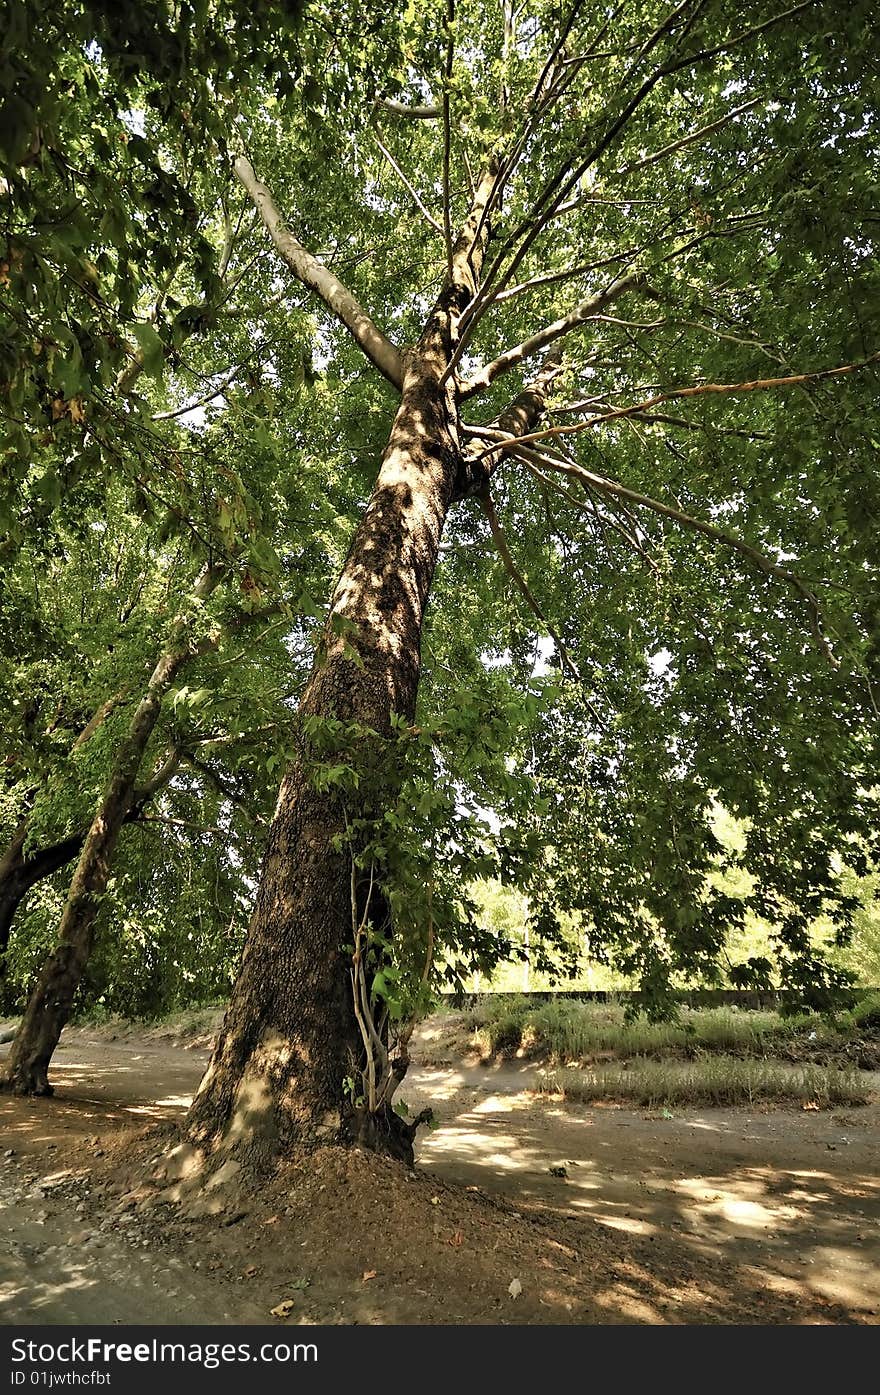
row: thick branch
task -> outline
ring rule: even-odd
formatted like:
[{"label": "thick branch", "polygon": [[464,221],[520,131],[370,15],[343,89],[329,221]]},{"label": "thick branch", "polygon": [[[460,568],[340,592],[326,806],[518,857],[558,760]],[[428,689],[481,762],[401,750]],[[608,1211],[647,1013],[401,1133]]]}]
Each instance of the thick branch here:
[{"label": "thick branch", "polygon": [[[534,428],[543,413],[547,394],[554,379],[561,370],[561,352],[557,346],[550,349],[540,371],[536,376],[501,413],[493,427],[487,428],[474,427],[463,423],[463,431],[470,436],[499,439],[503,442],[521,437]],[[475,456],[469,451],[463,452],[463,471],[468,487],[462,490],[462,495],[483,493],[496,468],[501,463],[505,448],[504,444]]]},{"label": "thick branch", "polygon": [[251,197],[279,253],[299,281],[319,296],[330,311],[349,331],[369,359],[396,388],[401,388],[403,376],[402,360],[399,351],[378,328],[356,299],[330,270],[307,250],[284,225],[283,220],[268,188],[258,180],[252,166],[245,156],[238,156],[234,166],[235,174]]},{"label": "thick branch", "polygon": [[435,120],[440,118],[442,114],[441,106],[431,104],[417,105],[408,105],[389,98],[383,97],[376,99],[375,105],[395,114],[411,120]]},{"label": "thick branch", "polygon": [[72,749],[76,750],[86,743],[107,718],[125,699],[129,691],[130,685],[126,686],[107,700],[97,709],[88,722],[75,739]]},{"label": "thick branch", "polygon": [[462,386],[460,396],[463,401],[488,386],[499,376],[545,348],[571,330],[584,324],[625,293],[642,285],[645,279],[639,272],[616,280],[605,290],[598,295],[581,303],[566,316],[555,321],[513,348],[508,350],[483,368]]}]

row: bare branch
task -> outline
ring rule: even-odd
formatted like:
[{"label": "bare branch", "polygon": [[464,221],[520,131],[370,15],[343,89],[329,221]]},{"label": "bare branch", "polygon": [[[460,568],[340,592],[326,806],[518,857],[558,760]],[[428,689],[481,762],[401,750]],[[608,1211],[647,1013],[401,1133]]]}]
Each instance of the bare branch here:
[{"label": "bare branch", "polygon": [[622,177],[649,166],[717,131],[739,116],[765,102],[766,98],[756,98],[732,110],[720,118],[692,132],[686,136],[635,163],[612,172],[607,178],[611,179]]},{"label": "bare branch", "polygon": [[556,272],[542,272],[527,280],[506,289],[493,298],[493,303],[497,305],[517,296],[531,291],[536,288],[576,278],[598,269],[615,264],[637,254],[642,248],[630,248],[622,252],[590,263],[585,263]]},{"label": "bare branch", "polygon": [[137,799],[141,801],[149,799],[168,783],[179,767],[182,753],[176,748],[171,748],[166,757],[159,765],[144,786],[137,791]]},{"label": "bare branch", "polygon": [[229,830],[216,827],[202,825],[192,821],[156,815],[143,815],[136,820],[137,826],[148,828],[152,825],[163,825],[184,828],[198,833],[229,837]]},{"label": "bare branch", "polygon": [[[611,145],[658,83],[666,77],[706,62],[721,53],[736,47],[812,6],[816,0],[803,0],[799,4],[713,47],[686,54],[659,67],[645,79],[606,131],[576,164],[565,163],[550,178],[534,201],[532,213],[511,232],[500,249],[487,273],[479,296],[471,307],[465,338],[471,332],[493,296],[506,287],[537,238],[588,169],[592,167]],[[498,285],[494,284],[507,256],[514,252]]]},{"label": "bare branch", "polygon": [[581,675],[558,632],[543,613],[523,574],[519,570],[510,552],[505,535],[487,487],[484,491],[477,496],[488,522],[497,550],[506,570],[525,599],[531,610],[556,644],[563,665],[567,667],[577,682],[581,682]]},{"label": "bare branch", "polygon": [[[863,360],[835,368],[788,376],[724,384],[708,383],[667,390],[633,405],[594,415],[580,423],[549,428],[519,438],[520,445],[560,436],[575,434],[600,424],[642,414],[650,409],[667,401],[713,394],[726,395],[799,386],[852,373],[880,360],[880,351]],[[588,400],[581,404],[571,404],[560,409],[567,412],[594,405]]]},{"label": "bare branch", "polygon": [[427,209],[417,191],[397,162],[378,136],[374,134],[377,145],[404,185],[421,213],[430,225],[441,237],[445,237],[444,227],[440,225]]},{"label": "bare branch", "polygon": [[217,792],[221,794],[224,799],[238,807],[251,824],[258,826],[264,824],[264,820],[253,811],[247,803],[229,783],[206,763],[187,750],[181,750],[180,759],[208,781]]},{"label": "bare branch", "polygon": [[709,523],[584,468],[568,459],[524,447],[516,440],[510,445],[514,454],[520,456],[527,465],[540,467],[569,475],[588,487],[646,509],[671,520],[745,556],[764,573],[784,581],[795,589],[808,604],[812,631],[818,647],[835,669],[840,666],[822,630],[822,611],[816,594],[800,576],[773,560],[757,548]]},{"label": "bare branch", "polygon": [[479,493],[484,488],[502,459],[507,442],[520,437],[532,429],[543,413],[547,394],[554,379],[561,370],[561,352],[558,345],[550,349],[540,370],[535,377],[513,400],[499,416],[492,427],[481,427],[462,423],[464,434],[479,439],[488,439],[500,442],[474,459],[465,454],[465,460],[475,484],[471,492]]},{"label": "bare branch", "polygon": [[622,510],[630,523],[630,528],[625,527],[617,514],[611,511],[611,505],[607,515],[599,510],[596,498],[588,496],[589,502],[578,497],[563,485],[546,475],[526,458],[524,453],[523,460],[530,472],[557,495],[565,499],[577,509],[592,515],[603,528],[607,525],[622,536],[629,546],[655,575],[659,575],[659,568],[642,544],[638,537],[634,519],[626,510]]},{"label": "bare branch", "polygon": [[[567,18],[560,31],[557,39],[546,60],[541,73],[531,95],[531,101],[536,102],[540,98],[546,80],[552,76],[558,60],[568,39],[569,35],[583,5],[584,0],[575,0],[573,4]],[[593,45],[599,41],[607,28],[607,21]]]},{"label": "bare branch", "polygon": [[193,401],[175,409],[153,414],[151,421],[157,421],[168,420],[180,417],[207,405],[225,393],[245,366],[250,362],[263,346],[258,344],[242,362],[238,364],[214,390]]},{"label": "bare branch", "polygon": [[267,187],[258,180],[252,166],[245,156],[238,156],[234,166],[235,174],[250,195],[278,251],[298,280],[319,296],[330,311],[349,331],[369,359],[396,388],[401,388],[403,376],[402,358],[398,350],[378,328],[356,299],[330,270],[307,250],[284,225],[281,215]]},{"label": "bare branch", "polygon": [[602,310],[625,293],[643,285],[644,277],[638,272],[623,278],[619,278],[598,295],[580,304],[568,315],[559,319],[500,356],[482,369],[462,386],[460,396],[464,400],[490,385],[497,377],[545,348],[571,330],[582,325],[600,314]]}]

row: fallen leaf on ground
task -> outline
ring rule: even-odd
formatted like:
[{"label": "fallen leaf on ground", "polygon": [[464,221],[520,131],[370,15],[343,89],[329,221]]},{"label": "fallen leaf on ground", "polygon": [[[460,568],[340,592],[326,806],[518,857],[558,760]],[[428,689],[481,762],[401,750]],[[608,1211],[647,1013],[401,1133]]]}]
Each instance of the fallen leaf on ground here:
[{"label": "fallen leaf on ground", "polygon": [[511,1297],[515,1299],[522,1293],[522,1284],[518,1278],[514,1278],[509,1285],[508,1292]]},{"label": "fallen leaf on ground", "polygon": [[461,1230],[457,1230],[448,1240],[447,1242],[450,1246],[457,1247],[461,1246],[463,1239],[463,1234]]},{"label": "fallen leaf on ground", "polygon": [[368,1270],[363,1272],[362,1279],[363,1282],[369,1281],[377,1276],[377,1271],[373,1270]]},{"label": "fallen leaf on ground", "polygon": [[270,1315],[280,1318],[287,1318],[295,1305],[292,1299],[285,1299],[270,1310]]}]

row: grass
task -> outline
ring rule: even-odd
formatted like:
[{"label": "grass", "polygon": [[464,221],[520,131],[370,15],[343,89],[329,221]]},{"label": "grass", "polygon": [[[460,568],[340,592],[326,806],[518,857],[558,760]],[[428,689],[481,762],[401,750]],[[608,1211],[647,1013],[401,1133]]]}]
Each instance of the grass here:
[{"label": "grass", "polygon": [[720,1055],[681,1065],[645,1060],[633,1068],[613,1067],[582,1071],[561,1068],[548,1075],[541,1087],[542,1094],[561,1094],[565,1099],[589,1103],[603,1098],[653,1108],[677,1106],[729,1106],[776,1102],[796,1103],[824,1108],[865,1103],[866,1093],[857,1071],[815,1066],[792,1068]]},{"label": "grass", "polygon": [[783,1019],[774,1012],[741,1011],[735,1008],[683,1010],[677,1022],[653,1023],[642,1018],[626,1021],[623,1007],[613,1002],[601,1003],[564,1000],[534,1003],[524,1000],[518,1003],[491,1003],[474,1010],[472,1017],[476,1043],[484,1055],[511,1055],[521,1050],[547,1056],[554,1063],[588,1060],[604,1054],[629,1057],[643,1057],[700,1050],[741,1051],[762,1055],[773,1035],[787,1030]]},{"label": "grass", "polygon": [[780,1045],[808,1031],[830,1045],[851,1037],[880,1030],[880,994],[872,994],[834,1019],[811,1016],[785,1018],[777,1012],[724,1007],[705,1009],[683,1009],[675,1022],[652,1023],[643,1018],[628,1021],[621,1003],[568,1000],[534,1001],[527,998],[483,1003],[471,1011],[469,1020],[475,1044],[484,1056],[510,1056],[518,1053],[544,1057],[554,1064],[592,1062],[601,1057],[641,1058],[671,1056],[695,1056],[708,1052],[764,1057],[773,1055]]},{"label": "grass", "polygon": [[175,1009],[159,1017],[128,1018],[122,1015],[109,1012],[102,1004],[93,1005],[73,1018],[71,1025],[108,1030],[120,1033],[136,1030],[145,1032],[160,1039],[186,1040],[207,1035],[217,1030],[226,1004],[220,1001],[202,1006],[191,1006]]},{"label": "grass", "polygon": [[220,1002],[198,1007],[190,1007],[177,1010],[167,1015],[154,1024],[152,1028],[153,1035],[162,1038],[170,1038],[176,1041],[185,1041],[211,1035],[218,1030],[226,1004]]}]

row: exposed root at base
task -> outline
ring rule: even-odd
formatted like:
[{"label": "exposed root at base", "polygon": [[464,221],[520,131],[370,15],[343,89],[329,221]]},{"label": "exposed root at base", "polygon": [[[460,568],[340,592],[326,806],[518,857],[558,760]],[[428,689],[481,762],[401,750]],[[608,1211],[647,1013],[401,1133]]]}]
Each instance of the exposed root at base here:
[{"label": "exposed root at base", "polygon": [[379,1111],[371,1112],[364,1109],[355,1111],[349,1125],[351,1142],[362,1149],[390,1157],[403,1163],[411,1169],[414,1165],[414,1141],[417,1130],[420,1126],[433,1120],[433,1112],[429,1107],[423,1110],[409,1123],[388,1105],[384,1105]]},{"label": "exposed root at base", "polygon": [[50,1097],[54,1095],[54,1088],[49,1082],[46,1074],[28,1075],[23,1077],[17,1074],[0,1077],[0,1093],[7,1093],[23,1097]]}]

